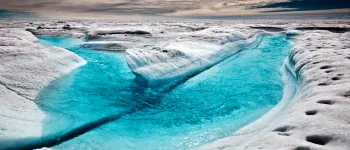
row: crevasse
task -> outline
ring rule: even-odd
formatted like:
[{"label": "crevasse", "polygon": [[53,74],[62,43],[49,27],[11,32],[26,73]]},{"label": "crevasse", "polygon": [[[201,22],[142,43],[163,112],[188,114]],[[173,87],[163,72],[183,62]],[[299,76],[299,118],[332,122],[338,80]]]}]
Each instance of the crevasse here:
[{"label": "crevasse", "polygon": [[178,81],[202,71],[222,61],[243,49],[248,48],[256,47],[267,33],[265,32],[259,32],[252,35],[247,35],[240,32],[235,32],[228,36],[219,44],[204,42],[183,41],[170,43],[162,47],[155,47],[148,49],[133,48],[126,51],[126,57],[127,63],[132,72],[136,75],[136,81],[141,82],[151,87]]}]

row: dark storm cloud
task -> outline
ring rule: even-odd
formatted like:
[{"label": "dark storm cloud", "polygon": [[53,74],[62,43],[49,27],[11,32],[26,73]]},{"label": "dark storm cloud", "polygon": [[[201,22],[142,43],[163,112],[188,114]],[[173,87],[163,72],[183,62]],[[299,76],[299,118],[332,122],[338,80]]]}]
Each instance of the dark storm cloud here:
[{"label": "dark storm cloud", "polygon": [[249,9],[268,8],[293,8],[289,10],[282,10],[264,11],[267,12],[277,12],[296,11],[303,11],[322,10],[337,9],[350,8],[350,0],[293,0],[288,2],[272,3],[266,5],[256,6],[249,7],[251,8]]},{"label": "dark storm cloud", "polygon": [[38,15],[34,13],[24,12],[16,11],[6,10],[0,9],[0,19],[10,19],[25,18],[34,18],[38,17]]}]

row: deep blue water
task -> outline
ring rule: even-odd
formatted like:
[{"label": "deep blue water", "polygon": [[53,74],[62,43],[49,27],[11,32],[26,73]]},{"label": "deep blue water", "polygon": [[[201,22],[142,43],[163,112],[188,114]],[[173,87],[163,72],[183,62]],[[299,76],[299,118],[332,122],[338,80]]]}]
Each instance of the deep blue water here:
[{"label": "deep blue water", "polygon": [[69,74],[53,82],[49,86],[42,90],[36,102],[48,115],[43,131],[45,135],[56,134],[63,134],[72,129],[105,117],[119,115],[116,119],[88,132],[54,147],[58,149],[184,149],[194,147],[227,136],[232,135],[235,131],[260,117],[279,102],[282,96],[283,86],[280,69],[291,45],[285,40],[285,36],[266,36],[257,48],[244,50],[213,67],[171,88],[165,87],[154,89],[147,88],[134,82],[135,77],[129,69],[125,61],[124,53],[119,53],[84,49],[77,47],[81,41],[75,39],[51,37],[38,37],[45,44],[66,48],[84,58],[88,63]]}]

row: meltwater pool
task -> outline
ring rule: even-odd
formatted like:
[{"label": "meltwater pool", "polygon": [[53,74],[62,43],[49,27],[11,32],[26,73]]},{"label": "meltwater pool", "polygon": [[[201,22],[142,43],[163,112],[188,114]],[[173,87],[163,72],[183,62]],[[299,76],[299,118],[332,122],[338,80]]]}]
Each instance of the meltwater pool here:
[{"label": "meltwater pool", "polygon": [[58,138],[51,145],[55,149],[161,149],[189,149],[231,135],[239,129],[260,117],[278,103],[282,97],[283,89],[282,74],[280,70],[291,46],[284,36],[280,36],[265,36],[258,47],[244,50],[214,66],[186,80],[171,87],[148,88],[134,81],[135,77],[129,69],[125,61],[125,54],[121,52],[114,52],[102,51],[80,48],[79,45],[82,41],[76,39],[53,37],[37,37],[46,45],[63,47],[77,54],[86,60],[87,64],[60,78],[41,91],[36,101],[39,107],[48,114],[43,129],[43,140],[51,138]]}]

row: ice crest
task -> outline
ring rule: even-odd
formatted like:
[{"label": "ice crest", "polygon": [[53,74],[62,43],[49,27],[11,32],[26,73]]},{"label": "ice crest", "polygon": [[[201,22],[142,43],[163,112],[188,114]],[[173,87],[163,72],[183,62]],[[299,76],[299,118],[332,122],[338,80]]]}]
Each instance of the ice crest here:
[{"label": "ice crest", "polygon": [[187,41],[173,42],[161,47],[154,47],[147,49],[136,48],[128,49],[126,52],[126,59],[129,66],[132,71],[136,76],[137,81],[139,81],[151,87],[155,87],[161,85],[181,80],[186,77],[193,75],[202,71],[233,55],[243,49],[257,46],[263,37],[267,33],[263,32],[259,32],[251,35],[246,35],[240,32],[233,32],[235,33],[226,34],[226,36],[222,41],[217,44],[213,43],[198,41]]}]

